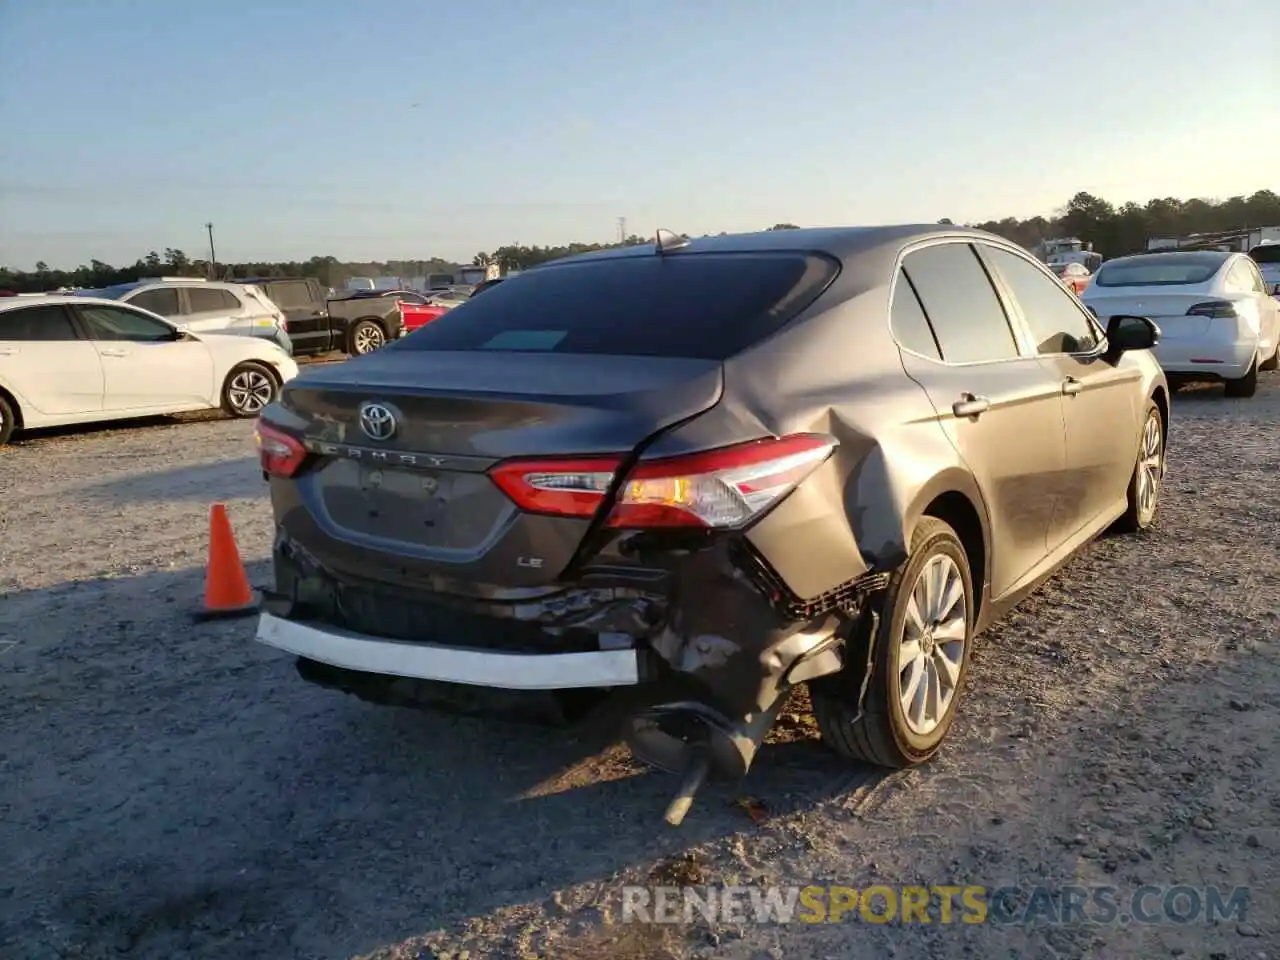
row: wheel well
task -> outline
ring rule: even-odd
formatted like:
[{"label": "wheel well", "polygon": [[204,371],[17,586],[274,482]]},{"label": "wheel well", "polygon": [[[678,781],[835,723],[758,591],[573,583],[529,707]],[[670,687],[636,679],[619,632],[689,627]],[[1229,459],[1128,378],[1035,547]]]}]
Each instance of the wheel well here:
[{"label": "wheel well", "polygon": [[1162,442],[1167,446],[1170,415],[1170,407],[1169,398],[1165,390],[1161,387],[1157,386],[1152,397],[1160,412],[1162,420],[1162,431],[1163,433]]},{"label": "wheel well", "polygon": [[955,531],[968,558],[971,573],[976,580],[975,592],[980,613],[983,594],[982,586],[985,581],[986,561],[986,547],[982,524],[978,512],[968,498],[960,492],[951,491],[940,495],[930,502],[922,514],[945,522]]},{"label": "wheel well", "polygon": [[14,426],[16,430],[23,428],[23,416],[21,408],[15,397],[2,387],[0,387],[0,397],[6,401],[13,412],[15,422]]}]

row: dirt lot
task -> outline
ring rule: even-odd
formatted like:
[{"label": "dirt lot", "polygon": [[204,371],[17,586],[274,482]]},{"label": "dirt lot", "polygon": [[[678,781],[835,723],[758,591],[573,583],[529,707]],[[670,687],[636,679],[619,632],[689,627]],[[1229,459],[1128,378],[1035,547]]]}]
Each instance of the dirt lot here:
[{"label": "dirt lot", "polygon": [[[1280,375],[1269,374],[1257,399],[1228,402],[1217,389],[1178,394],[1162,520],[1149,536],[1100,540],[984,639],[952,743],[931,766],[887,777],[841,764],[819,746],[801,711],[787,716],[743,788],[709,787],[680,831],[660,828],[671,779],[639,770],[591,736],[377,708],[302,684],[287,658],[251,643],[252,620],[194,627],[185,618],[200,596],[208,502],[227,501],[253,580],[265,583],[270,521],[245,424],[210,420],[72,433],[27,441],[0,454],[0,955],[23,960],[60,957],[213,958],[654,957],[1095,957],[1280,958],[1280,760],[1275,750],[1280,719]],[[681,882],[978,884],[1248,885],[1248,917],[1209,925],[811,925],[666,928],[606,926],[622,882]],[[747,791],[763,805],[759,824],[738,803]]]}]

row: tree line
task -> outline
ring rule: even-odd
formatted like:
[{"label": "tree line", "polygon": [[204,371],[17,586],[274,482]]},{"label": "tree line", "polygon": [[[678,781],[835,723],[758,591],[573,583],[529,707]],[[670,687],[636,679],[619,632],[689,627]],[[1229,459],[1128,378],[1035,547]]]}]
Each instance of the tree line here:
[{"label": "tree line", "polygon": [[[1143,204],[1128,202],[1118,206],[1086,192],[1079,192],[1051,217],[1035,216],[1024,220],[1013,217],[971,224],[1032,249],[1043,239],[1071,235],[1091,244],[1105,259],[1145,250],[1148,238],[1280,225],[1280,195],[1270,189],[1222,200],[1157,198]],[[32,272],[0,267],[0,288],[17,292],[39,292],[63,287],[98,288],[158,276],[211,276],[221,279],[295,276],[312,277],[336,289],[352,276],[416,276],[455,271],[460,265],[440,258],[378,262],[343,262],[332,256],[316,256],[304,261],[211,264],[206,260],[189,258],[181,249],[165,248],[163,252],[151,251],[128,266],[117,267],[95,259],[72,270],[55,269],[40,261]],[[482,265],[496,264],[503,270],[519,270],[580,253],[651,242],[652,238],[632,235],[616,243],[575,243],[557,246],[507,244],[492,251],[477,253],[472,262]],[[779,223],[769,229],[797,229],[797,224]]]}]

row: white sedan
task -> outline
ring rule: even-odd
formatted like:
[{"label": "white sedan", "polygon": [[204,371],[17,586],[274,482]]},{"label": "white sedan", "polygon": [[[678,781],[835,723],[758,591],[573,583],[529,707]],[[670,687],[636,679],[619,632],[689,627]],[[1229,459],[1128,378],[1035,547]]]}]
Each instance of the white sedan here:
[{"label": "white sedan", "polygon": [[193,334],[148,311],[112,300],[75,296],[0,298],[0,443],[6,442],[16,429],[45,427],[219,408],[234,417],[253,417],[277,397],[283,384],[298,374],[296,363],[281,347],[266,339],[231,335]]},{"label": "white sedan", "polygon": [[1280,367],[1280,303],[1271,296],[1256,263],[1244,254],[1225,251],[1170,251],[1123,257],[1103,263],[1080,299],[1105,324],[1109,316],[1136,315],[1152,318],[1162,331],[1155,353],[1170,381],[1207,380],[1224,382],[1228,397],[1251,397],[1257,390],[1258,372]]}]

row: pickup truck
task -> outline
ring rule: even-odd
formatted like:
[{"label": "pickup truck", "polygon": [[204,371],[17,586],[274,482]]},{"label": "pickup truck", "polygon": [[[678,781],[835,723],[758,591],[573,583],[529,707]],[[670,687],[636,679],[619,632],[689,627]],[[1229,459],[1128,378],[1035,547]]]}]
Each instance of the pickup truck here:
[{"label": "pickup truck", "polygon": [[337,350],[356,355],[367,353],[400,335],[400,320],[394,297],[366,297],[344,296],[328,300],[325,288],[314,278],[255,278],[234,281],[238,283],[252,283],[264,292],[285,314],[287,333],[296,356],[322,354]]}]

